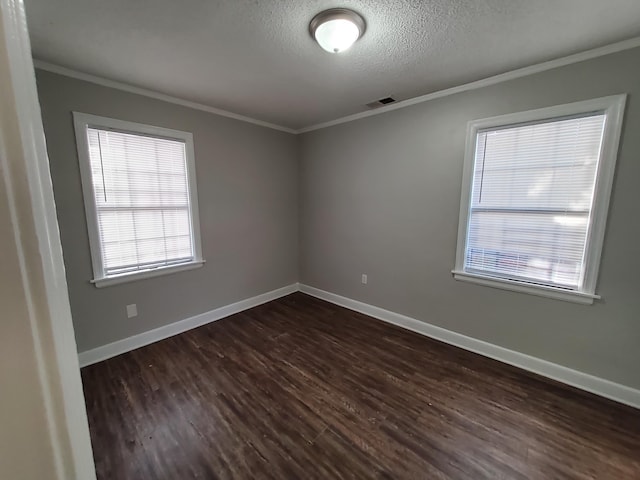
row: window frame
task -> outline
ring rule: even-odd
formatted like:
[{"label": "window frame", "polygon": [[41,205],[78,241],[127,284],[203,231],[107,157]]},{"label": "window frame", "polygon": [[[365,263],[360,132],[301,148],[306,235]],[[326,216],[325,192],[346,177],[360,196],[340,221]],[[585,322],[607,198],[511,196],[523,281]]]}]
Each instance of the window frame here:
[{"label": "window frame", "polygon": [[[93,278],[89,281],[99,288],[198,268],[205,263],[202,254],[195,166],[195,158],[192,133],[100,116],[73,111],[73,118],[86,219],[93,272]],[[158,267],[115,275],[106,275],[102,259],[102,251],[97,216],[97,209],[92,179],[88,140],[88,128],[93,128],[180,141],[185,144],[186,169],[189,194],[189,209],[193,251],[194,255],[191,261],[178,264]]]},{"label": "window frame", "polygon": [[[468,121],[462,183],[455,266],[452,272],[455,279],[491,287],[584,304],[591,304],[602,297],[596,294],[596,289],[611,194],[622,129],[627,94],[620,94],[555,106]],[[476,272],[468,272],[464,269],[471,205],[475,159],[478,132],[489,129],[510,127],[588,114],[591,113],[604,113],[605,122],[598,166],[596,173],[594,193],[586,240],[583,282],[577,289],[573,289],[551,286],[520,280],[513,280]]]}]

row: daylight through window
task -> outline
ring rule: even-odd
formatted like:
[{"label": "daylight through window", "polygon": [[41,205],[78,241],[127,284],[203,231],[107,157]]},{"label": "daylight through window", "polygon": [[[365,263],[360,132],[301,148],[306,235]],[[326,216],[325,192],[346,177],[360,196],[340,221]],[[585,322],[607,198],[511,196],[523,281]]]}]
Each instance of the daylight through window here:
[{"label": "daylight through window", "polygon": [[90,228],[94,227],[98,245],[91,245],[99,264],[94,266],[96,279],[105,278],[187,264],[199,261],[198,243],[195,233],[188,156],[190,134],[182,138],[174,138],[140,132],[114,129],[109,125],[102,126],[89,123],[84,128],[90,176],[90,187],[84,178],[85,200],[88,192],[91,204],[88,213]]},{"label": "daylight through window", "polygon": [[624,97],[610,97],[589,102],[531,112],[473,122],[470,126],[469,153],[463,195],[464,205],[462,210],[457,263],[453,274],[518,283],[522,285],[593,294],[615,159]]}]

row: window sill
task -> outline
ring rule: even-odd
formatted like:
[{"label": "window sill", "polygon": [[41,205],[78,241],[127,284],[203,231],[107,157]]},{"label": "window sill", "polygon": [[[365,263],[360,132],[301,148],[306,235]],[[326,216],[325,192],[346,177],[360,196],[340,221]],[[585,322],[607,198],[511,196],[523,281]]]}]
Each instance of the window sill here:
[{"label": "window sill", "polygon": [[154,269],[124,274],[115,276],[94,279],[90,281],[98,288],[101,288],[118,284],[131,282],[179,272],[184,271],[191,270],[202,267],[205,263],[204,259],[182,264],[163,267],[159,267]]},{"label": "window sill", "polygon": [[598,295],[568,290],[553,287],[530,284],[523,282],[486,276],[455,270],[452,271],[454,279],[468,282],[500,289],[508,290],[561,300],[588,305],[593,304],[594,300],[602,298]]}]

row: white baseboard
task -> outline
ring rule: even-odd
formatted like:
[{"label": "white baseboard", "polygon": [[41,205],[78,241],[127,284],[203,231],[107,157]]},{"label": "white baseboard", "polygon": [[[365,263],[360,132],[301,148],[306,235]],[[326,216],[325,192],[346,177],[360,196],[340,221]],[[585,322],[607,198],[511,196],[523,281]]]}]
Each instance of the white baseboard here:
[{"label": "white baseboard", "polygon": [[228,305],[139,334],[83,352],[79,353],[79,362],[81,367],[87,366],[136,349],[226,317],[271,301],[298,291],[300,286],[296,283],[247,299]]},{"label": "white baseboard", "polygon": [[303,284],[294,284],[225,306],[146,332],[129,337],[79,354],[79,362],[81,367],[87,366],[167,338],[299,291],[417,333],[446,343],[523,369],[636,408],[640,408],[640,390],[619,384],[534,357],[438,327],[419,320]]},{"label": "white baseboard", "polygon": [[443,342],[523,369],[598,395],[640,409],[640,390],[619,384],[534,357],[476,339],[429,324],[425,322],[313,287],[301,283],[298,288],[302,292],[329,302],[364,314]]}]

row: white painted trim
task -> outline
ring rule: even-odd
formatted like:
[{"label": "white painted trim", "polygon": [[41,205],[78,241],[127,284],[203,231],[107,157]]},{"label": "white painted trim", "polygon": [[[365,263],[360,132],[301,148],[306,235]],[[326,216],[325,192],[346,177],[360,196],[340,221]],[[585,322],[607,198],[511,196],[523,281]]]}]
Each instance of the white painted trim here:
[{"label": "white painted trim", "polygon": [[617,161],[626,105],[627,95],[623,94],[594,100],[594,107],[600,101],[605,109],[606,120],[602,140],[598,169],[594,191],[589,229],[585,251],[585,262],[586,268],[583,281],[583,289],[588,293],[595,293],[596,289],[604,241],[611,194],[613,187],[614,175]]},{"label": "white painted trim", "polygon": [[96,348],[79,353],[80,366],[84,367],[136,349],[204,325],[257,306],[269,302],[298,291],[300,286],[296,283],[228,305],[185,319]]},{"label": "white painted trim", "polygon": [[140,334],[80,353],[79,358],[80,366],[84,367],[136,349],[277,299],[298,291],[386,322],[434,339],[517,367],[583,390],[636,408],[640,408],[640,390],[639,390],[518,352],[470,337],[406,316],[303,284],[294,284],[225,306]]},{"label": "white painted trim", "polygon": [[[187,132],[83,113],[73,112],[73,118],[84,203],[94,278],[91,282],[97,287],[104,287],[116,284],[133,281],[200,267],[205,263],[202,256],[195,157],[192,133]],[[90,127],[102,129],[107,129],[158,138],[166,138],[184,143],[189,204],[189,213],[193,258],[187,262],[173,265],[137,271],[125,274],[109,276],[105,273],[103,262],[102,244],[99,231],[96,201],[91,169],[87,131]]]},{"label": "white painted trim", "polygon": [[529,284],[525,282],[488,276],[453,270],[452,272],[455,279],[458,280],[485,286],[522,293],[526,293],[538,296],[587,305],[591,305],[595,299],[601,299],[599,295],[585,293],[553,287],[543,285]]},{"label": "white painted trim", "polygon": [[[3,36],[0,40],[0,48],[6,48],[8,62],[0,67],[11,76],[10,84],[4,85],[2,95],[13,96],[16,108],[17,118],[10,118],[11,112],[4,112],[3,125],[17,124],[24,159],[12,163],[17,171],[12,172],[4,156],[0,154],[1,169],[8,178],[13,175],[21,182],[27,178],[29,205],[17,205],[18,199],[10,179],[5,184],[15,234],[23,285],[27,299],[29,320],[36,353],[36,363],[43,395],[44,408],[56,471],[51,473],[51,478],[64,479],[91,480],[96,478],[85,404],[80,375],[64,265],[48,159],[23,0],[0,0],[0,13]],[[35,301],[43,295],[47,298],[36,308]],[[69,455],[72,459],[68,468],[64,459]],[[64,418],[59,418],[58,410],[62,410]],[[30,234],[31,227],[35,228],[35,236]],[[29,228],[23,229],[23,224],[30,224]],[[23,215],[26,208],[31,215]],[[40,452],[33,452],[37,458]]]},{"label": "white painted trim", "polygon": [[419,320],[303,284],[299,284],[300,291],[307,294],[349,309],[353,310],[428,337],[517,367],[589,392],[636,408],[640,408],[640,390],[616,383],[518,352],[435,326]]},{"label": "white painted trim", "polygon": [[89,74],[64,67],[40,60],[34,59],[33,61],[36,68],[61,75],[89,82],[95,84],[155,99],[197,110],[203,111],[224,117],[284,132],[292,134],[297,133],[296,130],[231,112],[200,103],[187,100],[157,92],[152,90],[105,78]]},{"label": "white painted trim", "polygon": [[92,283],[98,288],[100,288],[125,283],[133,282],[150,278],[196,269],[201,267],[206,263],[203,259],[199,261],[194,261],[173,265],[158,267],[154,269],[144,270],[113,276],[96,279],[89,281]]},{"label": "white painted trim", "polygon": [[[492,287],[511,290],[586,304],[591,304],[600,297],[595,293],[605,232],[606,221],[621,133],[627,94],[620,94],[561,105],[497,116],[468,122],[461,192],[455,266],[453,272],[454,278]],[[475,164],[478,133],[486,130],[564,118],[598,112],[605,115],[605,121],[589,221],[586,237],[582,279],[576,290],[561,289],[527,282],[501,278],[478,272],[465,271],[465,263]]]},{"label": "white painted trim", "polygon": [[518,69],[472,82],[409,99],[369,111],[359,113],[298,129],[296,133],[301,134],[381,114],[452,95],[459,93],[478,89],[531,75],[615,53],[634,48],[640,47],[640,36],[627,40],[560,58]]},{"label": "white painted trim", "polygon": [[534,74],[615,53],[634,48],[640,47],[640,36],[630,39],[564,57],[525,67],[465,84],[433,92],[368,111],[358,113],[298,129],[294,129],[255,119],[199,103],[182,99],[139,87],[89,74],[40,60],[34,59],[35,67],[42,70],[112,88],[215,114],[292,134],[301,134],[381,114],[452,95],[493,85]]}]

